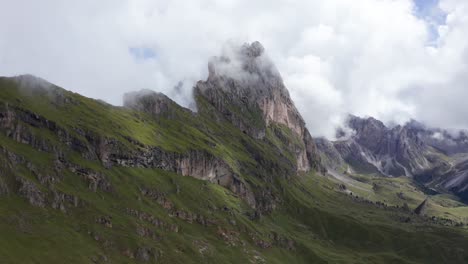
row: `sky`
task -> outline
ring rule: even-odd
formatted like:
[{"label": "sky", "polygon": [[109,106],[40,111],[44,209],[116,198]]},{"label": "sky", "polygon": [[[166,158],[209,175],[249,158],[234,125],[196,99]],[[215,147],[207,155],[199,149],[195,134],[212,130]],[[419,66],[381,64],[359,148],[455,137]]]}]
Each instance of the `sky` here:
[{"label": "sky", "polygon": [[[63,1],[59,0],[0,0],[0,75],[7,76],[29,73],[76,92],[117,105],[122,104],[122,95],[126,92],[143,89],[150,89],[164,93],[186,107],[192,102],[192,88],[195,81],[207,78],[207,60],[220,52],[227,41],[244,42],[260,41],[279,70],[289,91],[313,136],[332,136],[336,128],[348,113],[361,116],[372,116],[388,123],[403,123],[413,118],[432,126],[448,128],[468,128],[468,86],[468,1],[464,0],[260,0],[100,0]],[[184,85],[178,89],[173,89],[181,80]]]}]

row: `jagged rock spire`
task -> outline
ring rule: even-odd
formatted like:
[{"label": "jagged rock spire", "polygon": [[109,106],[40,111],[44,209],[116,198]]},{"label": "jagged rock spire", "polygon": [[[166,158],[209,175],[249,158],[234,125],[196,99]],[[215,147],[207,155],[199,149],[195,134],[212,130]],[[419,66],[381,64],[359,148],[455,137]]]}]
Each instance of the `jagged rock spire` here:
[{"label": "jagged rock spire", "polygon": [[427,209],[428,205],[428,198],[426,198],[414,211],[415,214],[420,215],[424,215]]}]

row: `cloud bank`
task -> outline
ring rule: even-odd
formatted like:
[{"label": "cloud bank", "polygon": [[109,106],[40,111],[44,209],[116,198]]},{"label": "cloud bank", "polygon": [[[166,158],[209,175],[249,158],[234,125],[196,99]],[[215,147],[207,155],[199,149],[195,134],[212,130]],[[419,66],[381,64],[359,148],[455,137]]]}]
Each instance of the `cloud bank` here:
[{"label": "cloud bank", "polygon": [[115,0],[66,2],[58,0],[35,1],[31,0],[0,1],[0,75],[34,74],[66,88],[90,97],[102,99],[114,104],[121,104],[123,94],[129,91],[147,89],[163,92],[186,107],[191,103],[191,88],[197,80],[206,78],[208,58],[219,54],[226,41],[248,42],[259,40],[265,47],[269,57],[275,62],[297,106],[314,136],[331,136],[345,114],[370,115],[387,122],[404,122],[412,117],[429,125],[452,128],[468,128],[468,108],[465,103],[468,93],[468,3],[464,0],[359,0],[280,0],[276,1],[218,0],[185,1],[181,0]]}]

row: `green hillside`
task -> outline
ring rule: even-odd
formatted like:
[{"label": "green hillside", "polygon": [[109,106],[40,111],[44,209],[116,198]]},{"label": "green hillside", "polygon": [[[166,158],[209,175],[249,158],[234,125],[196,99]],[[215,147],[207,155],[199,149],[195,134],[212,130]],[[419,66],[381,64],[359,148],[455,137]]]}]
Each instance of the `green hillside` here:
[{"label": "green hillside", "polygon": [[[299,144],[287,127],[280,125],[268,126],[265,139],[254,139],[232,125],[201,96],[196,97],[199,110],[196,114],[174,105],[170,116],[159,116],[106,104],[44,83],[25,84],[11,78],[0,78],[0,263],[284,263],[468,263],[468,231],[462,223],[464,212],[454,213],[450,224],[431,219],[441,211],[436,206],[425,216],[416,216],[411,210],[425,198],[418,189],[400,188],[410,198],[407,209],[393,195],[399,188],[385,187],[403,183],[378,182],[364,175],[354,186],[343,187],[341,183],[318,172],[296,173],[290,144]],[[132,157],[122,161],[122,157],[142,154],[148,150],[172,157],[193,153],[207,159],[225,163],[236,176],[234,187],[224,187],[214,182],[181,175],[167,167],[157,167],[130,164]],[[383,187],[369,196],[359,189],[371,190],[373,181]],[[433,203],[442,204],[449,199],[441,197]],[[454,212],[456,205],[446,205]]]}]

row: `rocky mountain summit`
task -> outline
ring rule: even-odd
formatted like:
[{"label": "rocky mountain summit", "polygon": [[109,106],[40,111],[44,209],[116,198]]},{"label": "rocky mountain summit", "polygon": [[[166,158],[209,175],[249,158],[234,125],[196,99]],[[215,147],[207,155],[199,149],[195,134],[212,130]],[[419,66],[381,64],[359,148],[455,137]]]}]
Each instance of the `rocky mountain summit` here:
[{"label": "rocky mountain summit", "polygon": [[[269,129],[287,147],[287,151],[293,155],[294,164],[290,164],[293,170],[299,172],[307,172],[311,170],[324,172],[315,144],[306,127],[303,119],[294,105],[284,84],[279,73],[273,64],[266,56],[263,46],[258,42],[233,48],[228,54],[212,58],[208,65],[209,73],[207,80],[198,82],[194,89],[199,113],[194,113],[178,105],[169,98],[163,94],[150,91],[143,91],[128,93],[124,95],[124,107],[147,113],[156,118],[175,119],[184,115],[196,115],[205,114],[214,115],[214,119],[221,123],[225,120],[230,122],[244,133],[256,140],[270,141],[266,134]],[[181,158],[174,157],[176,161],[173,171],[218,183],[245,197],[251,206],[256,206],[255,198],[248,185],[229,165],[213,157],[208,153],[196,152],[195,156],[190,154]],[[134,162],[119,161],[120,164],[134,164]],[[143,164],[146,167],[160,166]],[[148,156],[143,153],[136,156]],[[171,164],[170,159],[164,163]],[[288,175],[292,172],[282,172]]]}]

